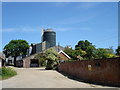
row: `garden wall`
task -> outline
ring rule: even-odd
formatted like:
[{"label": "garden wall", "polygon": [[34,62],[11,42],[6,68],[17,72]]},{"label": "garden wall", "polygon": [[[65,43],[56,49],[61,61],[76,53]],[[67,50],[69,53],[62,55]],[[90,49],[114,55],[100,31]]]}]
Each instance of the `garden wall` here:
[{"label": "garden wall", "polygon": [[78,78],[85,81],[98,83],[102,84],[106,84],[116,86],[120,86],[120,57],[116,58],[112,58],[104,59],[88,60],[78,61],[70,62],[66,62],[60,63],[59,67],[58,65],[58,70],[61,72],[63,72]]}]

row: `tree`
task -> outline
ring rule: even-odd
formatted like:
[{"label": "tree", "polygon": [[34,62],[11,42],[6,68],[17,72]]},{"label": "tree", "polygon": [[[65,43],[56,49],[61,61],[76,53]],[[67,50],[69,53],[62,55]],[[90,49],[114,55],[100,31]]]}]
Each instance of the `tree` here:
[{"label": "tree", "polygon": [[46,66],[46,61],[45,63],[46,59],[46,54],[44,53],[39,53],[33,57],[35,58],[33,59],[38,59],[40,64],[40,66]]},{"label": "tree", "polygon": [[120,46],[118,46],[118,48],[116,50],[116,55],[120,55]]},{"label": "tree", "polygon": [[5,55],[8,57],[9,56],[13,56],[14,58],[14,66],[16,66],[16,57],[20,55],[26,55],[27,54],[27,50],[29,47],[28,42],[24,40],[11,40],[4,48]]},{"label": "tree", "polygon": [[107,49],[106,50],[111,54],[115,54],[113,48],[113,46],[111,46]]},{"label": "tree", "polygon": [[[78,50],[74,50],[72,56],[73,54],[73,58],[76,60],[77,60],[80,59],[79,60],[83,59],[83,58],[86,54],[86,52],[80,49]],[[80,58],[78,58],[78,57],[79,57]]]},{"label": "tree", "polygon": [[101,48],[99,48],[95,50],[94,53],[95,56],[93,57],[96,59],[103,59],[108,58],[117,57],[113,54],[111,54],[111,52],[107,49]]},{"label": "tree", "polygon": [[87,52],[86,53],[84,57],[84,58],[91,59],[92,59],[94,55],[93,56],[93,51],[96,49],[94,45],[91,44],[93,43],[91,43],[87,40],[83,41],[79,41],[77,45],[75,47],[76,51],[78,48],[81,49],[83,51]]},{"label": "tree", "polygon": [[79,47],[81,50],[86,51],[88,46],[92,46],[92,43],[91,43],[87,40],[83,41],[79,41],[77,45],[76,44],[75,49]]},{"label": "tree", "polygon": [[65,53],[73,59],[74,59],[74,50],[71,48],[65,48],[64,51]]},{"label": "tree", "polygon": [[46,69],[53,69],[54,65],[57,65],[59,63],[58,58],[58,53],[52,48],[48,49],[45,51],[45,53],[47,62]]},{"label": "tree", "polygon": [[64,52],[72,58],[72,60],[77,60],[78,59],[77,56],[84,57],[86,55],[86,51],[81,50],[80,47],[78,47],[74,50],[71,48],[65,48]]},{"label": "tree", "polygon": [[[41,53],[40,53],[36,55],[35,55],[34,59],[38,59],[40,63],[41,66],[46,66],[46,69],[53,69],[54,65],[58,65],[59,61],[58,60],[59,57],[57,52],[52,48],[50,48],[46,50]],[[47,64],[46,62],[47,60]]]}]

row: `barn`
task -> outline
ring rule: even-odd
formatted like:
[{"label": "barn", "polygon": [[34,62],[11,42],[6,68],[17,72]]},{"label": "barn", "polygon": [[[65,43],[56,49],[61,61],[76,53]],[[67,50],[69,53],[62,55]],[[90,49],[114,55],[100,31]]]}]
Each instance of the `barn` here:
[{"label": "barn", "polygon": [[[39,60],[38,59],[34,59],[34,56],[38,54],[38,53],[36,53],[32,55],[24,58],[23,61],[23,67],[26,68],[35,67],[39,67]],[[51,48],[55,49],[54,50],[58,52],[60,58],[58,59],[61,61],[72,59],[63,51],[64,49],[64,48],[60,46],[56,46]],[[38,52],[40,53],[42,52]]]}]

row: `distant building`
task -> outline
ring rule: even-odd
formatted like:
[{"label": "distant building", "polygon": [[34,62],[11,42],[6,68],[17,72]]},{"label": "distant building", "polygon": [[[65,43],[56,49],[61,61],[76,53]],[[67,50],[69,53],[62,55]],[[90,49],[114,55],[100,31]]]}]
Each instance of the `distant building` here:
[{"label": "distant building", "polygon": [[73,47],[69,46],[71,45],[67,45],[65,48],[69,49]]},{"label": "distant building", "polygon": [[58,51],[58,53],[60,56],[59,60],[68,60],[71,58],[64,52],[63,52],[65,48],[61,46],[60,45],[56,46],[56,32],[51,29],[45,29],[47,30],[43,29],[42,28],[41,43],[32,43],[30,47],[27,51],[29,51],[26,53],[28,53],[27,57],[26,57],[22,59],[20,59],[16,61],[16,65],[19,67],[23,67],[27,68],[32,67],[38,67],[39,66],[39,62],[37,59],[33,59],[35,58],[33,57],[39,53],[43,52],[50,48],[53,48],[57,53]]},{"label": "distant building", "polygon": [[58,52],[59,56],[59,60],[63,62],[63,61],[71,59],[63,50],[61,50]]},{"label": "distant building", "polygon": [[51,29],[45,29],[47,30],[43,30],[42,38],[42,42],[46,41],[49,45],[47,48],[56,46],[56,32]]},{"label": "distant building", "polygon": [[[42,51],[42,44],[40,43],[35,43],[37,44],[33,43],[31,45],[32,49],[30,55],[37,53],[41,51]],[[30,52],[30,51],[29,50],[29,52]]]},{"label": "distant building", "polygon": [[42,51],[48,49],[48,48],[56,46],[56,32],[51,29],[45,29],[47,30],[43,29],[42,30],[41,42],[42,41],[41,43],[35,43],[37,44],[33,43],[31,45],[32,48],[31,55]]},{"label": "distant building", "polygon": [[0,52],[0,67],[6,66],[5,65],[5,54],[2,52]]},{"label": "distant building", "polygon": [[[32,67],[36,66],[34,67],[39,66],[39,63],[37,59],[33,59],[35,58],[33,57],[39,53],[41,53],[42,52],[38,52],[38,53],[36,53],[30,56],[23,59],[23,67],[26,68]],[[57,52],[58,52],[59,56],[59,60],[62,61],[68,60],[71,59],[64,51],[65,48],[61,46],[57,45],[59,46],[51,47],[52,48]],[[47,49],[46,48],[46,50],[47,50]],[[44,49],[44,51],[45,51],[45,50]]]},{"label": "distant building", "polygon": [[7,58],[6,59],[6,64],[9,65],[13,65],[14,63],[14,57],[10,56]]}]

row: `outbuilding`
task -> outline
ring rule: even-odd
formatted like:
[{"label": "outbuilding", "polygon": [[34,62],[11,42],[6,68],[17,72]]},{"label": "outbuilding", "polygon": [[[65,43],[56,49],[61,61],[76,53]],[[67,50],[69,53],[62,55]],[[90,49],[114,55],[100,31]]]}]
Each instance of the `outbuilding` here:
[{"label": "outbuilding", "polygon": [[69,56],[62,50],[61,50],[58,52],[59,56],[60,63],[62,60],[62,62],[66,60],[70,60],[71,59],[70,56]]}]

